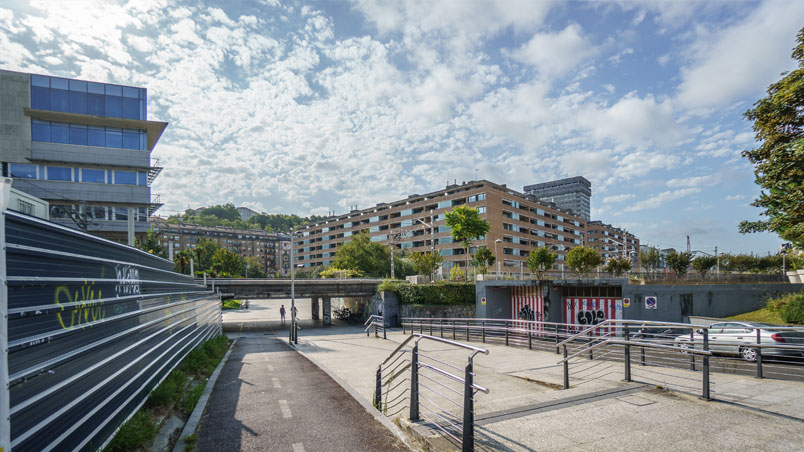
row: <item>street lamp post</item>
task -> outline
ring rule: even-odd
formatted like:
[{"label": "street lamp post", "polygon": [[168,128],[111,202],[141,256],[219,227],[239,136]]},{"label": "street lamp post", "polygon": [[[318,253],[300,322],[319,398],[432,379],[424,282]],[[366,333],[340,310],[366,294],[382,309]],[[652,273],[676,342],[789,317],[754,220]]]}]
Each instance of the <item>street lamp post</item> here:
[{"label": "street lamp post", "polygon": [[495,255],[497,262],[497,272],[496,279],[499,279],[500,275],[500,260],[498,254],[497,248],[497,244],[502,242],[502,240],[500,239],[496,239],[495,242]]},{"label": "street lamp post", "polygon": [[296,235],[292,233],[290,243],[290,254],[291,288],[291,320],[289,336],[289,340],[295,344],[298,344],[298,339],[296,335],[296,320],[295,297],[295,274],[294,251],[294,245],[293,240]]}]

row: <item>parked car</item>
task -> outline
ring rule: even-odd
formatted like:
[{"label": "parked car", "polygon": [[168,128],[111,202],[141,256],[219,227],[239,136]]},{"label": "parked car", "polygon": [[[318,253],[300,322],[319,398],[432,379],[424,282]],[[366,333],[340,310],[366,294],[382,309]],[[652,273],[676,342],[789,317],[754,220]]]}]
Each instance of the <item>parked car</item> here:
[{"label": "parked car", "polygon": [[[765,356],[804,356],[804,328],[797,330],[783,329],[776,325],[754,322],[724,322],[712,324],[708,329],[709,350],[717,354],[738,355],[747,361],[754,362],[757,358],[757,347],[751,347],[757,344],[757,330],[759,330],[759,343],[763,345],[771,345],[794,346],[798,348],[780,348],[763,346],[761,352]],[[688,335],[677,336],[674,340],[675,345],[686,348],[694,347],[700,349],[703,345],[702,329],[694,332],[692,336]]]}]

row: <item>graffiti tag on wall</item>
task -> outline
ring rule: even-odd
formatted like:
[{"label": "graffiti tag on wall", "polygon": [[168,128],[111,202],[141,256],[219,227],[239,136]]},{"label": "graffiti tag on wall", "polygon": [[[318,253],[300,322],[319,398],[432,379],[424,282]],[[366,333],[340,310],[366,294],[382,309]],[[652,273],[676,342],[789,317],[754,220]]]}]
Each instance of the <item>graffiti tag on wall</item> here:
[{"label": "graffiti tag on wall", "polygon": [[[56,288],[54,298],[55,304],[62,309],[57,314],[57,318],[62,328],[69,330],[76,328],[83,328],[92,322],[104,319],[106,314],[103,305],[103,301],[99,301],[102,297],[102,291],[98,290],[96,293],[93,287],[95,282],[87,282],[73,293],[65,286],[60,286]],[[68,319],[65,309],[65,304],[69,304],[73,307]],[[73,303],[79,303],[74,306]]]},{"label": "graffiti tag on wall", "polygon": [[140,284],[139,270],[136,268],[129,265],[122,265],[118,264],[115,268],[117,283],[115,290],[116,297],[136,295],[141,295]]}]

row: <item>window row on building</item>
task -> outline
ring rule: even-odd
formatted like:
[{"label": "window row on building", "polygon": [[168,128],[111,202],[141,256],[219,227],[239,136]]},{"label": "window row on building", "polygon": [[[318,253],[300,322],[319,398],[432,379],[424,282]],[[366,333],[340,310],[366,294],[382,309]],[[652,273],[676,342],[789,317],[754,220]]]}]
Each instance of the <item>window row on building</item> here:
[{"label": "window row on building", "polygon": [[96,126],[91,126],[80,124],[36,120],[32,120],[32,141],[99,147],[138,150],[147,150],[147,134],[144,130]]},{"label": "window row on building", "polygon": [[9,168],[10,177],[41,180],[107,184],[146,186],[148,182],[147,173],[135,171],[59,166],[10,163]]},{"label": "window row on building", "polygon": [[31,75],[31,108],[41,110],[139,120],[147,120],[146,106],[147,100],[146,89],[133,87],[91,82],[38,75]]},{"label": "window row on building", "polygon": [[[129,217],[129,208],[116,206],[94,205],[68,204],[50,204],[50,219],[69,219],[73,217],[79,217],[94,221],[128,221]],[[134,216],[134,221],[143,223],[148,221],[148,209],[144,207],[136,207],[131,210]]]}]

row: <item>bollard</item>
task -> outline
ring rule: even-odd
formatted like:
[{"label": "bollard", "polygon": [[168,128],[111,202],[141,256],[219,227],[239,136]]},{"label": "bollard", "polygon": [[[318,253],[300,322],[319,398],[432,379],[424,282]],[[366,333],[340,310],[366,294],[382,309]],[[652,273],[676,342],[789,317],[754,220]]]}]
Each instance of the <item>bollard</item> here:
[{"label": "bollard", "polygon": [[412,348],[411,367],[411,380],[410,403],[410,421],[419,421],[419,395],[418,372],[418,343]]},{"label": "bollard", "polygon": [[625,362],[625,382],[632,382],[631,375],[630,345],[629,342],[630,341],[630,337],[628,325],[624,325],[625,349],[625,354],[624,358]]},{"label": "bollard", "polygon": [[569,370],[567,356],[568,358],[568,353],[566,344],[564,345],[563,346],[563,352],[564,360],[563,364],[564,376],[564,389],[568,389],[570,388],[569,381]]},{"label": "bollard", "polygon": [[[702,398],[707,401],[711,400],[710,393],[709,370],[709,355],[703,355],[703,375],[702,382],[703,386],[702,391]],[[704,351],[709,352],[709,347],[708,328],[703,328],[703,345]]]},{"label": "bollard", "polygon": [[474,417],[473,394],[474,394],[472,370],[473,366],[471,358],[465,369],[465,376],[463,416],[462,452],[470,452],[474,451]]},{"label": "bollard", "polygon": [[[762,349],[762,348],[757,346],[757,355],[756,359],[757,365],[757,378],[764,378],[763,375]],[[759,345],[761,345],[760,333],[760,329],[758,328],[756,329],[757,343]]]},{"label": "bollard", "polygon": [[382,411],[382,387],[381,366],[379,366],[376,373],[376,382],[375,389],[374,404],[378,411]]}]

